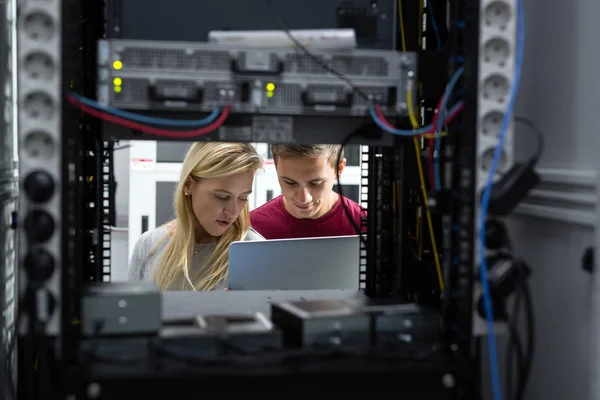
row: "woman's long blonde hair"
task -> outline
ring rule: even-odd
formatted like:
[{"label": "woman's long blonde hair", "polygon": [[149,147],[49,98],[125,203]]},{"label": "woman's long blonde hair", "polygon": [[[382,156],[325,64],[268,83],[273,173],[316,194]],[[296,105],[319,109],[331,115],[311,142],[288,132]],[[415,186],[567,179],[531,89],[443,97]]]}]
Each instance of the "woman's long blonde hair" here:
[{"label": "woman's long blonde hair", "polygon": [[[231,243],[245,238],[250,226],[250,221],[248,205],[244,207],[236,220],[218,240],[215,250],[196,275],[190,279],[188,273],[196,242],[195,222],[196,218],[192,207],[191,196],[184,196],[184,185],[189,176],[196,179],[209,178],[219,179],[250,171],[255,172],[262,166],[262,159],[252,145],[243,143],[197,142],[191,145],[184,159],[180,178],[174,196],[175,219],[167,224],[170,239],[155,270],[154,278],[160,290],[166,290],[182,287],[185,281],[194,286],[193,290],[211,290],[226,278],[228,265],[228,250]],[[200,273],[205,276],[197,283],[192,284]],[[157,247],[165,243],[161,241]]]}]

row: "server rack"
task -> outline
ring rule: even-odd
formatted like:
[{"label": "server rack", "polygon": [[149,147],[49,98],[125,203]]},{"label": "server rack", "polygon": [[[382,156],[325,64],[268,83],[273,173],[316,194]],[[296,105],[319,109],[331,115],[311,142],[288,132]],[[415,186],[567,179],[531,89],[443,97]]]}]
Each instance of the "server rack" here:
[{"label": "server rack", "polygon": [[[61,138],[63,158],[62,169],[61,248],[64,259],[60,273],[60,311],[61,327],[57,333],[61,359],[75,364],[77,357],[76,347],[71,345],[80,339],[79,327],[81,290],[86,281],[99,280],[104,271],[100,266],[104,259],[102,240],[98,240],[107,222],[105,209],[96,205],[104,204],[105,182],[103,178],[104,151],[110,148],[102,134],[101,123],[76,111],[65,102],[61,107],[62,129]],[[398,139],[395,148],[369,147],[368,182],[369,189],[368,206],[370,212],[367,224],[369,228],[366,268],[366,293],[372,297],[388,297],[394,284],[402,284],[401,263],[397,261],[398,253],[387,254],[381,250],[390,247],[388,221],[396,220],[390,213],[390,198],[395,195],[386,184],[399,177],[400,182],[410,182],[411,178],[405,164],[409,150],[407,143]],[[467,101],[462,118],[461,139],[454,143],[455,154],[459,155],[455,161],[455,174],[461,178],[461,200],[455,204],[453,217],[461,228],[460,233],[454,233],[453,239],[459,243],[462,275],[457,278],[454,291],[460,295],[444,297],[445,314],[449,321],[456,317],[457,330],[454,325],[448,325],[448,343],[454,344],[460,338],[466,356],[471,357],[469,347],[471,334],[472,304],[472,251],[468,251],[473,242],[474,194],[474,144],[476,140],[476,102]],[[62,20],[79,22],[61,24],[63,96],[69,90],[76,90],[88,97],[94,97],[96,64],[95,42],[104,35],[105,23],[103,13],[104,1],[91,1],[63,0],[60,7]],[[468,101],[477,93],[476,66],[478,54],[475,39],[478,31],[479,9],[476,2],[465,1],[453,2],[454,11],[466,28],[455,28],[454,32],[459,38],[460,54],[452,61],[465,63],[465,84],[462,95]],[[116,33],[122,26],[111,19],[107,26]],[[372,188],[380,188],[381,192],[376,196]],[[93,200],[82,204],[80,199]],[[361,23],[370,18],[361,17]],[[397,11],[391,6],[393,16]]]}]

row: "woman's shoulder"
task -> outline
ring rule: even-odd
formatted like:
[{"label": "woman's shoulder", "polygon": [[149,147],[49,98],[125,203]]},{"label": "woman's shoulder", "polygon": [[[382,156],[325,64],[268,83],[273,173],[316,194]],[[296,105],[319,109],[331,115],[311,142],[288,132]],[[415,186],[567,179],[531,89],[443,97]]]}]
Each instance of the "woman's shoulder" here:
[{"label": "woman's shoulder", "polygon": [[169,237],[168,230],[166,226],[161,226],[154,229],[145,232],[137,239],[134,252],[142,253],[142,254],[146,255],[159,244],[162,242],[166,243],[168,241],[164,240]]},{"label": "woman's shoulder", "polygon": [[151,254],[158,244],[166,237],[168,237],[168,232],[166,227],[162,226],[145,232],[137,239],[132,253],[128,268],[128,275],[130,280],[136,280],[134,281],[144,280],[148,274],[148,270],[150,266],[148,259]]},{"label": "woman's shoulder", "polygon": [[145,232],[138,238],[138,242],[152,245],[164,239],[168,235],[168,231],[167,227],[163,225],[154,229]]},{"label": "woman's shoulder", "polygon": [[251,227],[248,231],[244,240],[247,241],[257,241],[266,240],[262,235],[252,228]]}]

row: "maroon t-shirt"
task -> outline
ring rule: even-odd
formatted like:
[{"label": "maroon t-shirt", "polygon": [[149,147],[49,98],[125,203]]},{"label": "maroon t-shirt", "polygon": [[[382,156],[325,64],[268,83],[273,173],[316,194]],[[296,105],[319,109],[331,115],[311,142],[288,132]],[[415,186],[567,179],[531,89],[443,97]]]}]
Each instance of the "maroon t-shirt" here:
[{"label": "maroon t-shirt", "polygon": [[285,209],[283,198],[281,195],[250,212],[251,226],[267,239],[281,239],[315,237],[346,236],[351,236],[357,234],[344,209],[342,202],[343,200],[358,228],[361,223],[361,216],[366,216],[366,211],[357,203],[347,198],[341,196],[333,208],[325,215],[316,219],[299,219],[293,216]]}]

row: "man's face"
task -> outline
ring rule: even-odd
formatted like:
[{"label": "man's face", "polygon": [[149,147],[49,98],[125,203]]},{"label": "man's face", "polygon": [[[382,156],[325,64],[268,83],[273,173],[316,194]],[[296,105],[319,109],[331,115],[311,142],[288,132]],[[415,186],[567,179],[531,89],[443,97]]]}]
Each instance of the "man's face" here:
[{"label": "man's face", "polygon": [[[337,196],[332,190],[336,177],[336,171],[325,157],[313,158],[303,157],[299,158],[283,159],[279,158],[276,162],[277,173],[287,211],[295,217],[301,219],[316,219],[326,214],[334,206]],[[339,173],[341,173],[346,163],[344,158],[339,167]]]}]

